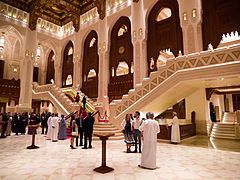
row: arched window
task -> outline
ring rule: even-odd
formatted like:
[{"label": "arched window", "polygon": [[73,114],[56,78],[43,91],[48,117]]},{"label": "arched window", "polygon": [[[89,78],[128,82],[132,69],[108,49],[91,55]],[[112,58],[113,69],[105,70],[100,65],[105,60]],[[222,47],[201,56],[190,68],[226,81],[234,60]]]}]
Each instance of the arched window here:
[{"label": "arched window", "polygon": [[70,49],[68,51],[68,56],[72,55],[73,53],[73,48],[71,46]]},{"label": "arched window", "polygon": [[118,36],[121,36],[127,33],[128,30],[126,25],[124,23],[119,30],[118,32]]},{"label": "arched window", "polygon": [[66,82],[66,86],[72,85],[72,77],[70,73],[67,77]]},{"label": "arched window", "polygon": [[116,72],[116,76],[120,76],[128,74],[129,72],[128,64],[125,62],[120,62],[117,68]]},{"label": "arched window", "polygon": [[84,45],[83,63],[82,70],[82,76],[83,82],[81,90],[89,97],[91,98],[95,98],[98,97],[98,77],[99,65],[98,46],[98,36],[96,32],[97,31],[92,30],[88,35],[85,40]]},{"label": "arched window", "polygon": [[96,77],[96,71],[94,69],[90,69],[90,70],[87,77],[89,79]]},{"label": "arched window", "polygon": [[62,86],[64,87],[73,85],[69,83],[67,85],[66,82],[68,81],[66,81],[70,74],[72,79],[73,79],[73,51],[74,53],[73,43],[70,41],[69,41],[64,50],[63,58],[62,71],[62,84],[63,82]]},{"label": "arched window", "polygon": [[89,47],[93,47],[96,43],[96,38],[93,37],[89,44]]},{"label": "arched window", "polygon": [[111,30],[110,56],[109,69],[109,73],[110,81],[108,87],[108,95],[111,102],[114,99],[119,99],[121,98],[123,94],[127,94],[129,90],[129,89],[133,88],[133,74],[131,70],[132,69],[130,69],[133,63],[133,47],[131,39],[131,23],[128,17],[120,17],[113,27],[112,32]]},{"label": "arched window", "polygon": [[176,0],[159,0],[154,6],[151,10],[148,17],[148,29],[147,52],[147,58],[149,70],[149,74],[153,71],[157,71],[159,63],[161,64],[158,59],[160,51],[164,51],[170,48],[175,57],[177,57],[179,51],[183,52],[183,48],[182,31],[180,24],[178,1]]},{"label": "arched window", "polygon": [[168,18],[171,17],[172,13],[170,8],[162,8],[156,17],[156,21],[158,22]]}]

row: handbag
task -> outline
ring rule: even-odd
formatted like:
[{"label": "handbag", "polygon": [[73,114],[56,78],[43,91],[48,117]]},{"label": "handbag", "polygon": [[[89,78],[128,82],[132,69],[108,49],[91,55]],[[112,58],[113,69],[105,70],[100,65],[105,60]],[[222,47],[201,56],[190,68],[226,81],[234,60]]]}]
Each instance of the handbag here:
[{"label": "handbag", "polygon": [[73,136],[77,136],[77,132],[72,132],[71,135]]}]

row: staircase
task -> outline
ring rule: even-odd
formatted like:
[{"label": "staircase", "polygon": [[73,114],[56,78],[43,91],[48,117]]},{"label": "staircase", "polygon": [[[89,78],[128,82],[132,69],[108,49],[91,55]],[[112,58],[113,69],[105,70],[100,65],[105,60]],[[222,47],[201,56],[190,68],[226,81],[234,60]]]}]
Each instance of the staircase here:
[{"label": "staircase", "polygon": [[222,122],[225,123],[233,123],[233,125],[236,121],[236,117],[234,112],[224,112],[224,114]]},{"label": "staircase", "polygon": [[[117,140],[124,139],[124,137],[123,133],[110,123],[95,123],[94,126],[93,133],[102,132],[111,132],[115,133],[115,135],[110,137],[109,136],[109,140]],[[99,137],[93,136],[93,140],[99,140]]]},{"label": "staircase", "polygon": [[237,139],[236,134],[236,129],[238,128],[234,127],[239,125],[235,124],[237,125],[230,123],[214,123],[210,137],[214,138],[229,139]]}]

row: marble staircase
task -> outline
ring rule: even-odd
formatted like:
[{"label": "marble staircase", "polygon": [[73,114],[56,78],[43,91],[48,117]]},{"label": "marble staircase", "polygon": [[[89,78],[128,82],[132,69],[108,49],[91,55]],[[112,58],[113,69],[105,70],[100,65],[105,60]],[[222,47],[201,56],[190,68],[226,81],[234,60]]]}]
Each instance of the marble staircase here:
[{"label": "marble staircase", "polygon": [[[158,71],[151,72],[149,77],[143,79],[142,83],[136,84],[135,89],[129,90],[128,94],[123,95],[121,100],[113,100],[110,105],[110,118],[115,126],[119,127],[120,122],[124,117],[126,113],[132,113],[136,111],[146,112],[150,111],[159,113],[164,111],[169,107],[175,104],[179,100],[194,93],[198,88],[207,88],[212,81],[215,87],[217,83],[221,83],[217,81],[222,77],[226,80],[227,78],[236,77],[238,78],[240,66],[240,44],[230,46],[191,54],[168,59],[165,65],[161,67]],[[239,79],[235,81],[239,84]]]},{"label": "marble staircase", "polygon": [[[113,125],[110,123],[100,123],[96,122],[98,123],[95,122],[94,126],[93,133],[100,132],[111,132],[115,133],[115,135],[111,137],[109,137],[109,140],[119,140],[124,139],[124,136],[122,132]],[[99,137],[93,136],[93,140],[99,140]]]},{"label": "marble staircase", "polygon": [[237,128],[235,127],[239,125],[235,124],[229,123],[214,123],[210,137],[214,138],[229,139],[237,139],[236,134],[236,130]]},{"label": "marble staircase", "polygon": [[236,116],[234,112],[224,112],[224,114],[222,122],[225,123],[235,123],[236,121]]}]

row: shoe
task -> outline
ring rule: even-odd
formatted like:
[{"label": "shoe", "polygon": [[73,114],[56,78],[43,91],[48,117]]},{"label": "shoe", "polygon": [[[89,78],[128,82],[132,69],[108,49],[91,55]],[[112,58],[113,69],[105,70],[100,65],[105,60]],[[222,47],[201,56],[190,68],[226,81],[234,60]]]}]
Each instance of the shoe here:
[{"label": "shoe", "polygon": [[92,149],[92,146],[87,147],[90,149]]},{"label": "shoe", "polygon": [[134,153],[137,153],[137,150],[135,150]]},{"label": "shoe", "polygon": [[82,149],[89,149],[87,147],[83,147]]},{"label": "shoe", "polygon": [[127,153],[131,153],[131,150],[129,149],[127,149]]},{"label": "shoe", "polygon": [[140,153],[142,153],[141,149],[139,152]]}]

